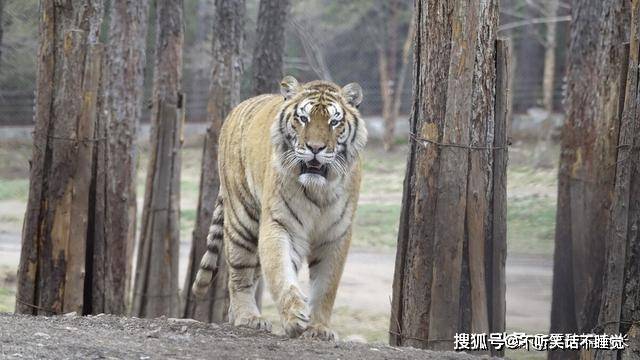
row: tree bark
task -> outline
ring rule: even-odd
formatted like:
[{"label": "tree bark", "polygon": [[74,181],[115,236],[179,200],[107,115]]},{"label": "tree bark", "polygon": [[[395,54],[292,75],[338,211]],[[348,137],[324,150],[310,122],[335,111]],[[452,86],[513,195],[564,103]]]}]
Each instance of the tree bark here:
[{"label": "tree bark", "polygon": [[283,59],[285,44],[285,31],[286,19],[289,12],[290,4],[290,0],[260,0],[258,15],[256,35],[256,41],[254,50],[252,67],[253,73],[253,91],[254,95],[273,93],[278,93],[279,89],[279,83],[283,76]]},{"label": "tree bark", "polygon": [[243,68],[241,51],[243,43],[246,9],[245,0],[217,0],[214,24],[213,53],[208,109],[208,126],[203,149],[203,158],[200,182],[200,189],[195,229],[194,229],[187,273],[183,290],[183,316],[209,322],[222,322],[228,319],[229,296],[227,286],[228,278],[224,251],[220,252],[217,274],[205,300],[198,300],[191,294],[191,288],[202,257],[206,251],[206,239],[220,185],[218,166],[218,139],[221,126],[226,116],[240,100],[240,87]]},{"label": "tree bark", "polygon": [[597,352],[596,359],[632,359],[640,354],[640,338],[638,322],[640,318],[640,237],[638,230],[640,223],[640,163],[636,160],[640,158],[640,83],[638,82],[640,61],[640,1],[634,0],[631,4],[631,14],[632,18],[625,93],[623,115],[621,119],[617,151],[615,187],[611,209],[611,225],[608,230],[606,241],[606,261],[601,304],[598,321],[600,325],[598,329],[607,334],[628,334],[630,347],[620,352],[606,351]]},{"label": "tree bark", "polygon": [[107,139],[99,144],[95,158],[91,221],[89,227],[92,251],[91,282],[92,313],[104,313],[125,314],[127,309],[128,291],[132,274],[131,264],[135,237],[136,211],[136,173],[137,151],[135,144],[137,127],[140,121],[142,109],[146,37],[147,31],[148,2],[144,0],[132,2],[111,2],[107,51],[103,73],[102,102],[95,137]]},{"label": "tree bark", "polygon": [[87,231],[89,196],[91,184],[92,152],[97,139],[93,139],[96,114],[96,102],[100,78],[102,46],[97,43],[102,16],[102,2],[98,0],[76,0],[63,3],[44,1],[40,3],[40,32],[36,92],[34,145],[31,166],[29,196],[23,229],[21,258],[18,273],[18,286],[16,298],[16,313],[49,315],[70,312],[84,313]]},{"label": "tree bark", "polygon": [[[496,61],[497,1],[416,1],[416,31],[414,39],[414,102],[411,120],[412,139],[405,178],[393,291],[390,344],[445,350],[453,349],[455,332],[488,332],[504,330],[504,295],[505,218],[506,124],[508,71],[504,57],[500,63],[501,74],[497,80]],[[500,44],[501,56],[509,52]]]},{"label": "tree bark", "polygon": [[[606,231],[610,223],[610,208],[614,186],[616,151],[621,106],[620,97],[623,84],[622,69],[627,66],[623,62],[625,27],[628,23],[622,0],[591,1],[577,0],[572,5],[571,40],[568,59],[567,117],[562,132],[557,204],[551,325],[550,333],[590,332],[596,324],[600,307]],[[577,353],[550,352],[549,359],[568,359],[577,358]]]},{"label": "tree bark", "polygon": [[[557,23],[552,21],[545,24],[546,28],[545,43],[544,65],[543,76],[543,105],[546,111],[550,114],[553,112],[554,96],[555,63],[556,57],[556,41],[557,35],[556,31]],[[545,10],[545,17],[552,18],[556,16],[559,5],[559,0],[547,0],[544,6]]]},{"label": "tree bark", "polygon": [[177,316],[179,309],[179,299],[178,286],[180,175],[182,135],[185,99],[181,87],[183,58],[182,54],[183,36],[183,2],[179,0],[156,0],[156,55],[155,62],[151,120],[152,126],[150,143],[151,151],[148,169],[140,237],[133,298],[133,314],[140,317]]}]

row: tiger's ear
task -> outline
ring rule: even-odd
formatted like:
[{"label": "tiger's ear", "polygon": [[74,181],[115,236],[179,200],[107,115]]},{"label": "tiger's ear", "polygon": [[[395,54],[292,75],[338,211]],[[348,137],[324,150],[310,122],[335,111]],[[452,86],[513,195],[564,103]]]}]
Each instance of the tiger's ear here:
[{"label": "tiger's ear", "polygon": [[356,83],[349,83],[342,88],[342,96],[346,99],[348,103],[357,108],[361,102],[363,98],[363,93],[362,89],[360,85]]},{"label": "tiger's ear", "polygon": [[280,89],[281,93],[285,98],[287,100],[291,99],[294,95],[300,91],[301,87],[296,79],[292,76],[288,75],[283,78],[280,83]]}]

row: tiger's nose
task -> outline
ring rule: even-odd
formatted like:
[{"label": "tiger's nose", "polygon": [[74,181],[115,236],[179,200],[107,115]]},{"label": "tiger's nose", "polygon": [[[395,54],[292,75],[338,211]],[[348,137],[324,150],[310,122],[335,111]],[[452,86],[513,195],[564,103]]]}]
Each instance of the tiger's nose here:
[{"label": "tiger's nose", "polygon": [[312,151],[313,154],[317,154],[321,151],[326,148],[326,145],[319,143],[311,142],[307,142],[306,145],[308,149]]}]

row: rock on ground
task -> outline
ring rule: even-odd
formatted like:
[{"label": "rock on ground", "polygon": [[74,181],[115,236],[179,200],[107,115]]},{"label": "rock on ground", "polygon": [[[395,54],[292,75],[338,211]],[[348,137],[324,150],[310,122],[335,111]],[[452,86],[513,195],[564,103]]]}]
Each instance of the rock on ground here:
[{"label": "rock on ground", "polygon": [[15,359],[226,359],[416,359],[481,359],[470,354],[447,352],[433,352],[409,348],[395,348],[384,345],[343,342],[326,342],[284,338],[276,335],[223,325],[208,324],[186,319],[141,319],[102,315],[82,317],[72,316],[60,316],[52,317],[0,314],[0,353],[2,358]]}]

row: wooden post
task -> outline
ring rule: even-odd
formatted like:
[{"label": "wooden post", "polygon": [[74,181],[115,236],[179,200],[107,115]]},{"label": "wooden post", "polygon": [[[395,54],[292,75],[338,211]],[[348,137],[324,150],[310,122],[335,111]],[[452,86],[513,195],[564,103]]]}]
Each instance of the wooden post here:
[{"label": "wooden post", "polygon": [[182,133],[184,118],[184,96],[181,91],[182,71],[182,54],[183,36],[182,1],[170,0],[156,0],[156,16],[156,54],[154,74],[151,144],[151,151],[148,169],[135,280],[133,299],[133,314],[140,317],[177,316],[179,308],[178,278],[180,181]]},{"label": "wooden post", "polygon": [[640,353],[640,334],[637,322],[640,317],[640,311],[637,300],[640,296],[640,268],[638,256],[640,248],[640,239],[637,228],[640,223],[640,165],[638,161],[640,157],[640,84],[638,80],[640,61],[640,0],[632,0],[631,5],[631,27],[626,80],[626,90],[623,94],[624,107],[621,119],[617,150],[616,177],[611,212],[611,225],[607,234],[605,271],[600,312],[598,320],[600,330],[606,334],[627,334],[629,338],[629,348],[621,352],[607,351],[596,352],[595,358],[599,360],[632,359]]},{"label": "wooden post", "polygon": [[39,64],[38,68],[34,141],[28,206],[23,229],[22,250],[18,273],[19,283],[16,298],[16,312],[20,313],[49,315],[70,312],[84,313],[88,210],[94,145],[97,140],[93,138],[96,115],[96,105],[101,68],[101,45],[96,43],[102,18],[101,1],[78,2],[63,5],[52,2],[41,2],[40,45],[38,54]]},{"label": "wooden post", "polygon": [[[510,67],[510,62],[512,58],[511,45],[509,41],[504,39],[498,39],[496,50],[496,94],[494,140],[493,176],[492,231],[493,241],[488,243],[490,247],[491,261],[487,263],[491,265],[489,290],[490,296],[490,327],[492,332],[504,332],[506,328],[505,322],[506,316],[506,275],[505,271],[507,251],[507,174],[508,152],[503,149],[509,145],[508,134],[508,122],[511,115],[510,88],[512,71]],[[496,355],[503,356],[503,351]]]},{"label": "wooden post", "polygon": [[245,0],[217,0],[214,24],[213,57],[209,91],[208,118],[209,125],[204,143],[198,206],[195,228],[194,228],[188,268],[182,295],[183,303],[182,316],[208,322],[222,322],[228,320],[229,296],[227,286],[227,268],[223,250],[219,253],[217,274],[205,300],[197,300],[191,292],[191,285],[195,279],[201,259],[206,250],[206,239],[220,185],[218,166],[218,136],[224,119],[235,105],[239,103],[242,68],[242,49],[246,9]]},{"label": "wooden post", "polygon": [[506,206],[507,121],[509,109],[508,95],[509,73],[508,63],[509,49],[507,42],[496,40],[497,2],[445,2],[421,1],[416,3],[416,18],[414,82],[414,106],[411,121],[412,139],[405,180],[393,291],[390,341],[392,345],[404,345],[443,350],[452,350],[456,332],[488,332],[504,330],[505,304]]}]

